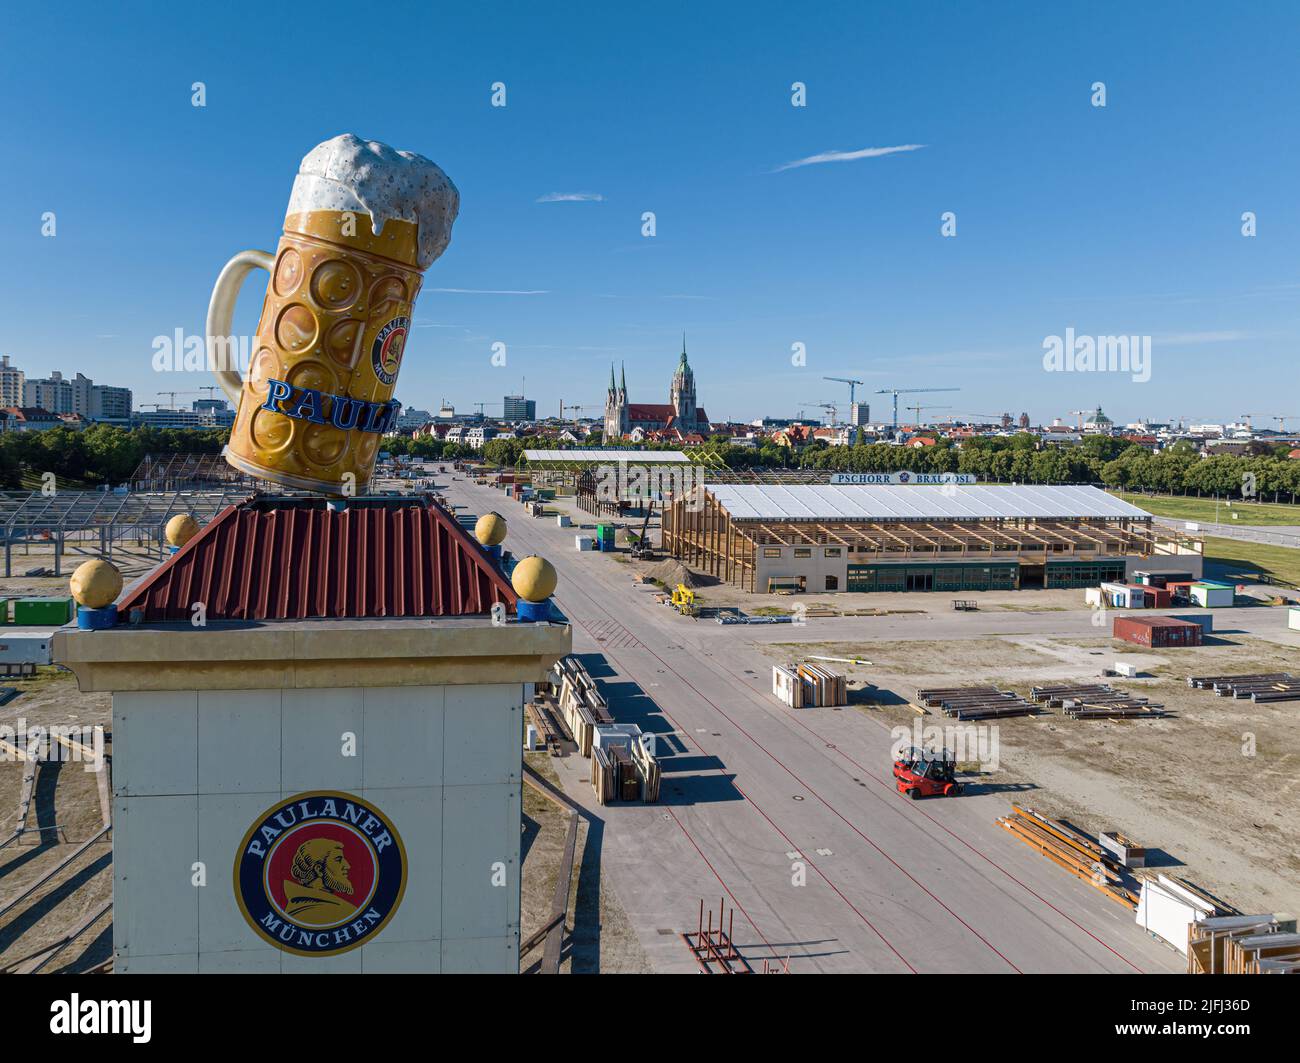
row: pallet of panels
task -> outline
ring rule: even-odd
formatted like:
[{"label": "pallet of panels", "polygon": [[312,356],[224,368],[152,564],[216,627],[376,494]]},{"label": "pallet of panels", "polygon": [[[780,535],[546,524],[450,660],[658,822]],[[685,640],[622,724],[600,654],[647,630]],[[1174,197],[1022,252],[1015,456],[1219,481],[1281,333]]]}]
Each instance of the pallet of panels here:
[{"label": "pallet of panels", "polygon": [[1269,914],[1233,916],[1215,916],[1188,923],[1187,974],[1225,974],[1224,954],[1227,940],[1236,937],[1250,937],[1262,934],[1274,934],[1281,930],[1277,916]]},{"label": "pallet of panels", "polygon": [[659,800],[661,777],[661,769],[656,759],[652,757],[640,741],[631,743],[631,755],[641,778],[641,800],[647,803],[654,803]]},{"label": "pallet of panels", "polygon": [[1300,933],[1265,933],[1248,936],[1230,937],[1224,941],[1224,974],[1260,974],[1259,962],[1265,960],[1284,963],[1300,963]]},{"label": "pallet of panels", "polygon": [[607,749],[596,747],[591,750],[591,781],[597,801],[601,805],[606,805],[616,797],[616,775],[612,757]]},{"label": "pallet of panels", "polygon": [[808,704],[818,707],[843,706],[847,703],[847,683],[845,677],[822,665],[805,663],[797,665],[796,672],[803,683],[805,700]]}]

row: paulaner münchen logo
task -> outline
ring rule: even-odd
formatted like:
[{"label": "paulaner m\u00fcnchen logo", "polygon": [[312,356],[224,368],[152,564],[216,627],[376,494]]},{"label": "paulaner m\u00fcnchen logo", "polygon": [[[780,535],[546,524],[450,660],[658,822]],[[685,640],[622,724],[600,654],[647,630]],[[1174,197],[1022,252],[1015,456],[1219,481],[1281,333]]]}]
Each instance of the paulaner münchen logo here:
[{"label": "paulaner m\u00fcnchen logo", "polygon": [[269,808],[247,831],[234,862],[234,886],[240,908],[253,930],[272,945],[297,955],[326,956],[345,952],[374,938],[396,911],[406,888],[407,862],[402,841],[391,821],[372,804],[346,792],[318,791],[294,795]]}]

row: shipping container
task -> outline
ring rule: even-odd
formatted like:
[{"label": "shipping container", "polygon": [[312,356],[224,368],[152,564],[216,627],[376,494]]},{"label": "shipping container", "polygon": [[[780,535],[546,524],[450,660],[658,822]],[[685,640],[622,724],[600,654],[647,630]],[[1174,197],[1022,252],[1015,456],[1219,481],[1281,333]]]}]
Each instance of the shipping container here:
[{"label": "shipping container", "polygon": [[72,618],[73,599],[69,596],[55,598],[25,598],[12,600],[13,623],[19,625],[61,626],[69,622]]},{"label": "shipping container", "polygon": [[1213,629],[1213,618],[1212,614],[1207,613],[1203,614],[1191,614],[1181,615],[1170,617],[1173,619],[1183,620],[1192,623],[1198,624],[1201,628],[1203,636],[1210,634]]},{"label": "shipping container", "polygon": [[1202,645],[1202,629],[1199,624],[1171,617],[1137,617],[1125,616],[1115,618],[1113,625],[1113,637],[1139,645],[1154,648],[1176,648]]},{"label": "shipping container", "polygon": [[52,663],[51,650],[54,631],[46,630],[38,632],[7,632],[0,636],[0,665],[14,665],[23,664],[48,665]]},{"label": "shipping container", "polygon": [[1235,597],[1235,589],[1232,585],[1204,582],[1191,584],[1190,596],[1193,603],[1203,608],[1218,607],[1230,607],[1234,605]]}]

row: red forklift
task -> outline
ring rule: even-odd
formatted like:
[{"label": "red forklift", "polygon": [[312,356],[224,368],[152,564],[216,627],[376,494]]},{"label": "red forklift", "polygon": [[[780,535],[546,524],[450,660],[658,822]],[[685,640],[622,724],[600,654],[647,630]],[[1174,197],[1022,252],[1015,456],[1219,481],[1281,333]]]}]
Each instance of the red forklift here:
[{"label": "red forklift", "polygon": [[914,800],[924,796],[957,796],[962,792],[962,785],[955,780],[956,755],[945,749],[939,752],[923,750],[913,747],[903,753],[893,764],[893,772],[898,792]]}]

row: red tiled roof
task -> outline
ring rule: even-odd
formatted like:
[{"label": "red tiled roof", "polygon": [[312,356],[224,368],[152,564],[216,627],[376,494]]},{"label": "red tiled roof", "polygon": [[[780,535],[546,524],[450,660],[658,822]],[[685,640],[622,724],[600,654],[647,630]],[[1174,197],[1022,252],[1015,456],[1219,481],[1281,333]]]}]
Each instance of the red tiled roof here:
[{"label": "red tiled roof", "polygon": [[178,552],[130,590],[117,607],[124,622],[134,607],[144,608],[144,622],[190,621],[194,603],[203,602],[207,621],[334,618],[462,616],[487,614],[498,601],[512,611],[517,599],[507,579],[491,563],[482,549],[445,509],[431,499],[352,499],[341,513],[327,509],[324,498],[280,498],[260,496],[224,510]]}]

